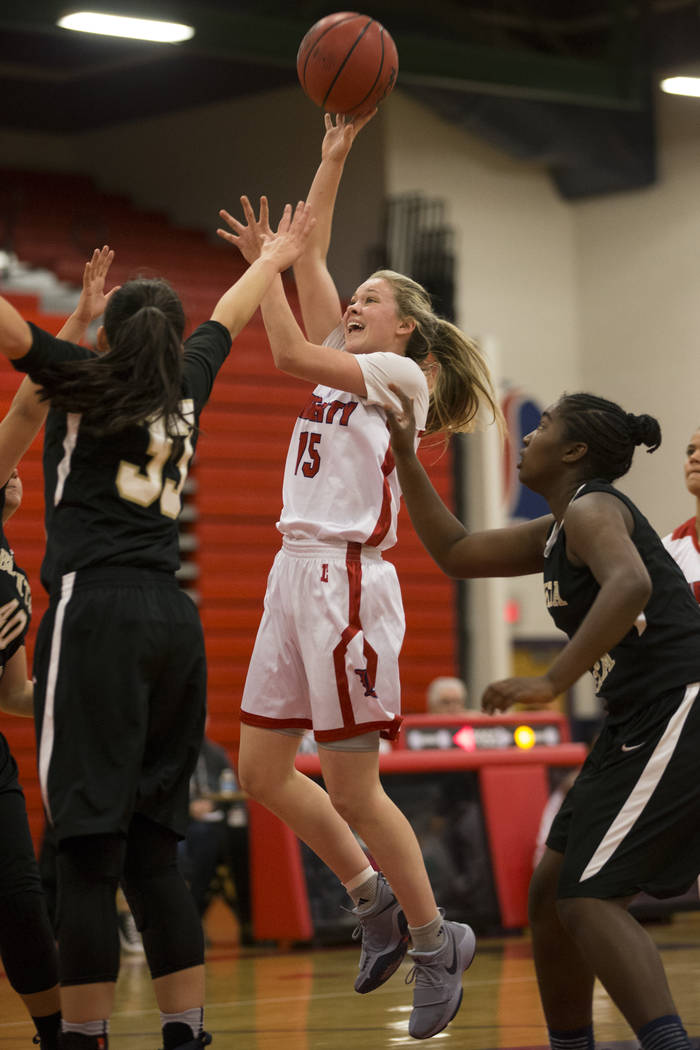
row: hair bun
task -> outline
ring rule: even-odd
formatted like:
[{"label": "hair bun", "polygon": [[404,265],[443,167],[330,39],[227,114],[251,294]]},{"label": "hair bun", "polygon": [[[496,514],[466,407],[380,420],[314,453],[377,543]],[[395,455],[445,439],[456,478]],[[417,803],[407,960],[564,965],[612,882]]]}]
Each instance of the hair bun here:
[{"label": "hair bun", "polygon": [[659,423],[655,418],[647,414],[636,415],[632,413],[627,413],[626,420],[630,435],[635,445],[645,444],[650,452],[656,451],[661,442],[661,432]]}]

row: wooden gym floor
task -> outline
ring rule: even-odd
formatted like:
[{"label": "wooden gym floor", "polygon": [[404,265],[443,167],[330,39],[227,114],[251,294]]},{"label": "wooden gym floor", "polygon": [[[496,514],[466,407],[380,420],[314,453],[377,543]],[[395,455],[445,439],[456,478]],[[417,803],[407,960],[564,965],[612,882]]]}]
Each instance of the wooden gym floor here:
[{"label": "wooden gym floor", "polygon": [[[239,948],[235,924],[220,901],[214,902],[205,922],[208,934],[206,1028],[214,1034],[213,1050],[387,1050],[421,1045],[406,1034],[413,988],[403,982],[409,967],[406,962],[387,984],[370,995],[358,996],[353,990],[359,951],[356,945],[330,949]],[[547,1045],[538,999],[528,935],[478,940],[476,960],[465,976],[463,1006],[447,1030],[425,1045],[444,1050],[533,1050]],[[670,923],[647,926],[661,950],[676,1002],[694,1044],[700,1047],[700,912],[677,913]],[[156,1050],[160,1045],[158,1015],[143,957],[123,954],[110,1040],[112,1050]],[[30,1050],[33,1030],[21,1004],[0,970],[0,1050]],[[636,1046],[631,1033],[599,985],[595,997],[595,1028],[598,1045],[623,1050]]]}]

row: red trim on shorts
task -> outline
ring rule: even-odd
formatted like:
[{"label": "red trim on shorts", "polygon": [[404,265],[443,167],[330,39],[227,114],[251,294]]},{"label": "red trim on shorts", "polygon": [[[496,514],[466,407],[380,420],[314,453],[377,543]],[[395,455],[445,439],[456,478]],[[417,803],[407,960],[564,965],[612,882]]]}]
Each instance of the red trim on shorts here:
[{"label": "red trim on shorts", "polygon": [[392,499],[391,492],[387,478],[395,468],[395,462],[391,447],[388,447],[381,469],[383,476],[382,504],[377,522],[371,535],[365,543],[369,546],[377,546],[385,537],[391,524],[391,509]]},{"label": "red trim on shorts", "polygon": [[280,719],[264,716],[241,710],[240,713],[240,722],[255,727],[281,729],[312,729],[312,723],[311,719],[301,718],[284,718]]},{"label": "red trim on shorts", "polygon": [[[342,729],[335,731],[325,731],[318,735],[317,739],[340,739],[386,726],[385,722],[375,724],[362,723],[363,728],[357,728],[351,701],[345,662],[346,652],[351,641],[362,629],[360,618],[360,606],[362,583],[362,568],[361,555],[362,545],[356,542],[347,543],[346,566],[348,577],[348,626],[344,629],[339,642],[333,652],[336,683],[343,725]],[[365,637],[363,645],[363,653],[366,663],[369,679],[373,684],[376,679],[378,657],[376,652]],[[326,736],[326,732],[337,735]]]},{"label": "red trim on shorts", "polygon": [[315,739],[321,742],[347,739],[377,730],[384,739],[393,740],[397,738],[403,718],[398,716],[390,722],[385,720],[362,723],[357,723],[352,727],[326,731],[314,732]]},{"label": "red trim on shorts", "polygon": [[[369,732],[379,730],[381,737],[393,741],[398,735],[403,718],[398,716],[391,721],[379,721],[357,724],[353,726],[334,730],[314,732],[314,739],[322,741],[332,741],[351,738]],[[254,714],[246,711],[240,711],[240,722],[253,727],[268,729],[297,729],[312,730],[311,719],[277,719]]]}]

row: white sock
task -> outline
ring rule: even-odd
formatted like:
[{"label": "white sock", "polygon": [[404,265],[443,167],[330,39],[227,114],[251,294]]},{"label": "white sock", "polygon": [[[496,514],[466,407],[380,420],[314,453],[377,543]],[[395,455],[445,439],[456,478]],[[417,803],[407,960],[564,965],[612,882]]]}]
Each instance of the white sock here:
[{"label": "white sock", "polygon": [[61,1023],[61,1028],[62,1032],[73,1032],[83,1034],[87,1036],[95,1036],[108,1035],[109,1023],[108,1019],[103,1019],[80,1023],[74,1022],[69,1022],[62,1018]]},{"label": "white sock", "polygon": [[162,1029],[166,1024],[173,1023],[179,1023],[188,1025],[192,1032],[193,1037],[199,1036],[203,1029],[203,1015],[204,1011],[203,1007],[194,1007],[178,1013],[171,1014],[160,1012]]},{"label": "white sock", "polygon": [[442,916],[438,913],[435,918],[428,923],[417,927],[413,927],[409,925],[408,929],[411,937],[413,950],[420,952],[431,952],[439,950],[442,946],[444,942],[444,934],[442,930],[443,922]]},{"label": "white sock", "polygon": [[378,882],[378,872],[369,864],[366,868],[343,885],[357,907],[363,909],[371,907],[376,897]]}]

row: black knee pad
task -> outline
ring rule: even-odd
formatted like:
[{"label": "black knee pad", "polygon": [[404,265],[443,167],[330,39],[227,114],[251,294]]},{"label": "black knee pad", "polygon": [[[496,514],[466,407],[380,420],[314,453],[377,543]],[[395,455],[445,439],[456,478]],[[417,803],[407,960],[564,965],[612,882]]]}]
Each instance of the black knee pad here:
[{"label": "black knee pad", "polygon": [[156,978],[204,963],[204,947],[201,923],[193,898],[179,870],[177,862],[177,837],[175,833],[136,814],[129,831],[123,881],[123,888],[137,926],[141,933],[151,976]]},{"label": "black knee pad", "polygon": [[57,908],[57,922],[60,946],[60,981],[68,985],[116,981],[119,968],[119,942],[115,899],[124,857],[125,843],[122,837],[111,834],[84,836],[66,839],[59,844],[57,859],[58,885]]},{"label": "black knee pad", "polygon": [[21,995],[29,995],[44,991],[58,984],[58,962],[52,927],[50,922],[45,898],[40,889],[0,898],[0,953],[8,980],[13,989]]}]

